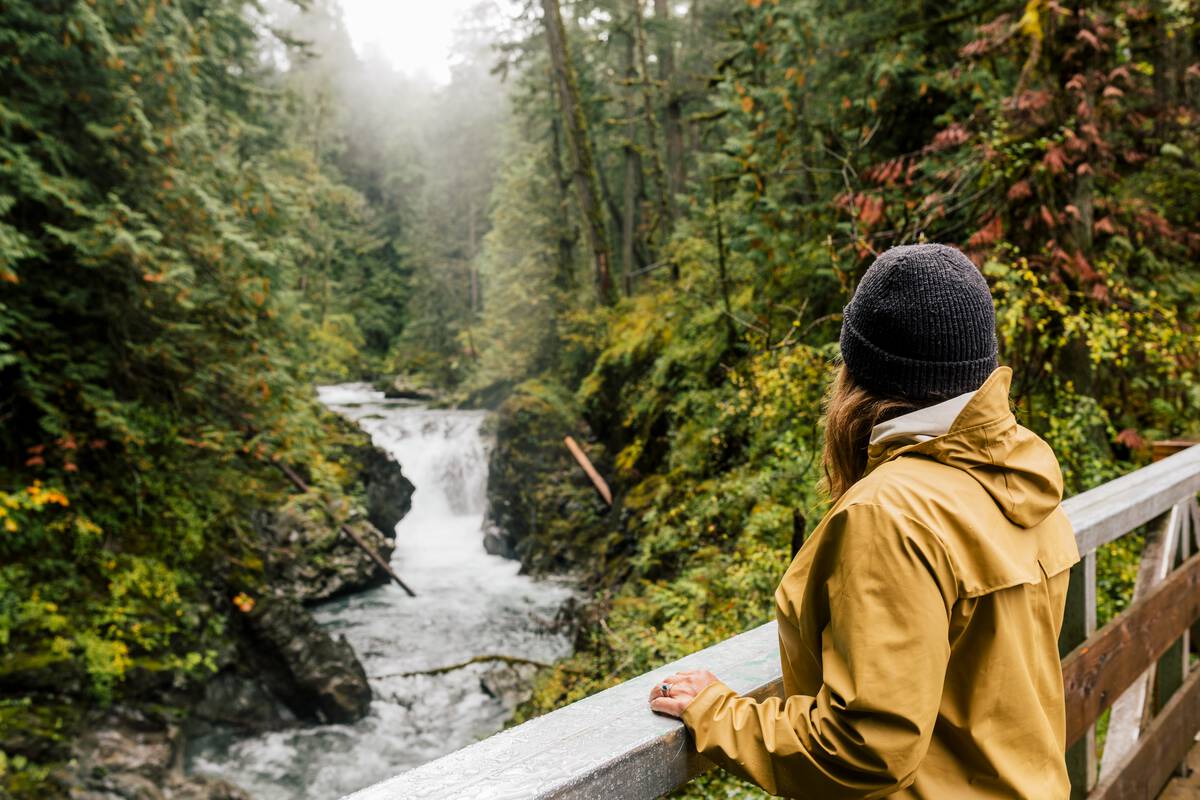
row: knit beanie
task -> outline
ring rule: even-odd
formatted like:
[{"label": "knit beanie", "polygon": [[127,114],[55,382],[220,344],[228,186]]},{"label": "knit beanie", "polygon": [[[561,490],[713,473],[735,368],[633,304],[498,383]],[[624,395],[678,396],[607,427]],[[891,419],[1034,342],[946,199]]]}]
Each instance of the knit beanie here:
[{"label": "knit beanie", "polygon": [[998,353],[994,307],[987,283],[976,266],[957,249],[939,243],[893,247],[879,256],[865,274],[844,312],[840,340],[842,360],[856,382],[875,393],[912,401],[947,399],[978,388],[997,366]]}]

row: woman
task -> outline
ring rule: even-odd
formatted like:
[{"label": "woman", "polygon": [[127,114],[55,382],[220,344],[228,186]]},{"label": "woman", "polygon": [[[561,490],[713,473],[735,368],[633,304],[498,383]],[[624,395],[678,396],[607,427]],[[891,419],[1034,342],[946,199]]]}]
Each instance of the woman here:
[{"label": "woman", "polygon": [[653,694],[653,710],[682,718],[702,755],[777,795],[801,798],[1066,798],[1070,793],[1064,762],[1064,695],[1057,644],[1070,568],[1079,558],[1071,527],[1060,507],[1063,479],[1049,445],[1016,422],[1009,406],[1010,369],[998,366],[994,309],[986,283],[975,266],[954,248],[919,244],[887,250],[869,269],[844,313],[840,344],[843,364],[828,400],[824,460],[832,507],[786,571],[775,595],[785,700],[741,698],[706,670],[668,676]]}]

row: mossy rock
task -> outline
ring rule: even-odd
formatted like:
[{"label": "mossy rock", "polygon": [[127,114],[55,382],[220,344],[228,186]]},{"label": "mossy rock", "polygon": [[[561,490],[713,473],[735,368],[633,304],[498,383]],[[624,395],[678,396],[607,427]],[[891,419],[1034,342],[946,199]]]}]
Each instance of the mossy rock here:
[{"label": "mossy rock", "polygon": [[602,475],[610,471],[604,448],[590,441],[590,433],[570,392],[556,383],[533,379],[517,386],[491,419],[488,431],[496,438],[489,465],[489,506],[487,522],[491,552],[518,557],[527,571],[535,573],[568,571],[595,557],[594,546],[607,528],[610,511],[563,443],[564,436],[572,435],[581,445]]}]

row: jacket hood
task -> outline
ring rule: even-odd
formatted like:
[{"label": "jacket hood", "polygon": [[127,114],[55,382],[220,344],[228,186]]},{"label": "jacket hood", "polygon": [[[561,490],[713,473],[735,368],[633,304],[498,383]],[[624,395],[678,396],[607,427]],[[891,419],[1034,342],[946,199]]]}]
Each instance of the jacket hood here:
[{"label": "jacket hood", "polygon": [[1048,444],[1031,431],[1018,424],[1008,403],[1012,373],[1009,367],[998,367],[961,410],[945,434],[919,443],[905,446],[884,442],[869,447],[867,472],[895,458],[911,455],[928,457],[968,473],[983,487],[1010,521],[1024,528],[1036,526],[1058,507],[1062,499],[1063,481],[1058,462]]}]

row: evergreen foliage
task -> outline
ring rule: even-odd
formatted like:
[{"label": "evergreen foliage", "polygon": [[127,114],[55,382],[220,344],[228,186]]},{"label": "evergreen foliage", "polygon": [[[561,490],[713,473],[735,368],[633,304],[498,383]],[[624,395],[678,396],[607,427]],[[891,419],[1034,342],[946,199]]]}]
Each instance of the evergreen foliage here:
[{"label": "evergreen foliage", "polygon": [[[264,21],[245,3],[221,0],[187,3],[153,0],[44,3],[16,0],[0,10],[0,315],[0,684],[4,689],[0,718],[6,738],[38,723],[67,737],[83,707],[106,704],[139,686],[182,686],[210,675],[226,642],[226,619],[255,595],[263,580],[250,518],[287,494],[273,461],[306,466],[316,483],[340,492],[349,480],[327,448],[343,437],[321,417],[312,396],[313,380],[359,375],[363,352],[385,355],[402,326],[405,294],[398,260],[363,194],[347,185],[325,154],[298,141],[295,114],[310,107],[282,87],[279,73],[264,56]],[[37,796],[49,765],[0,753],[0,787]],[[377,304],[358,317],[346,301],[346,288]]]}]

